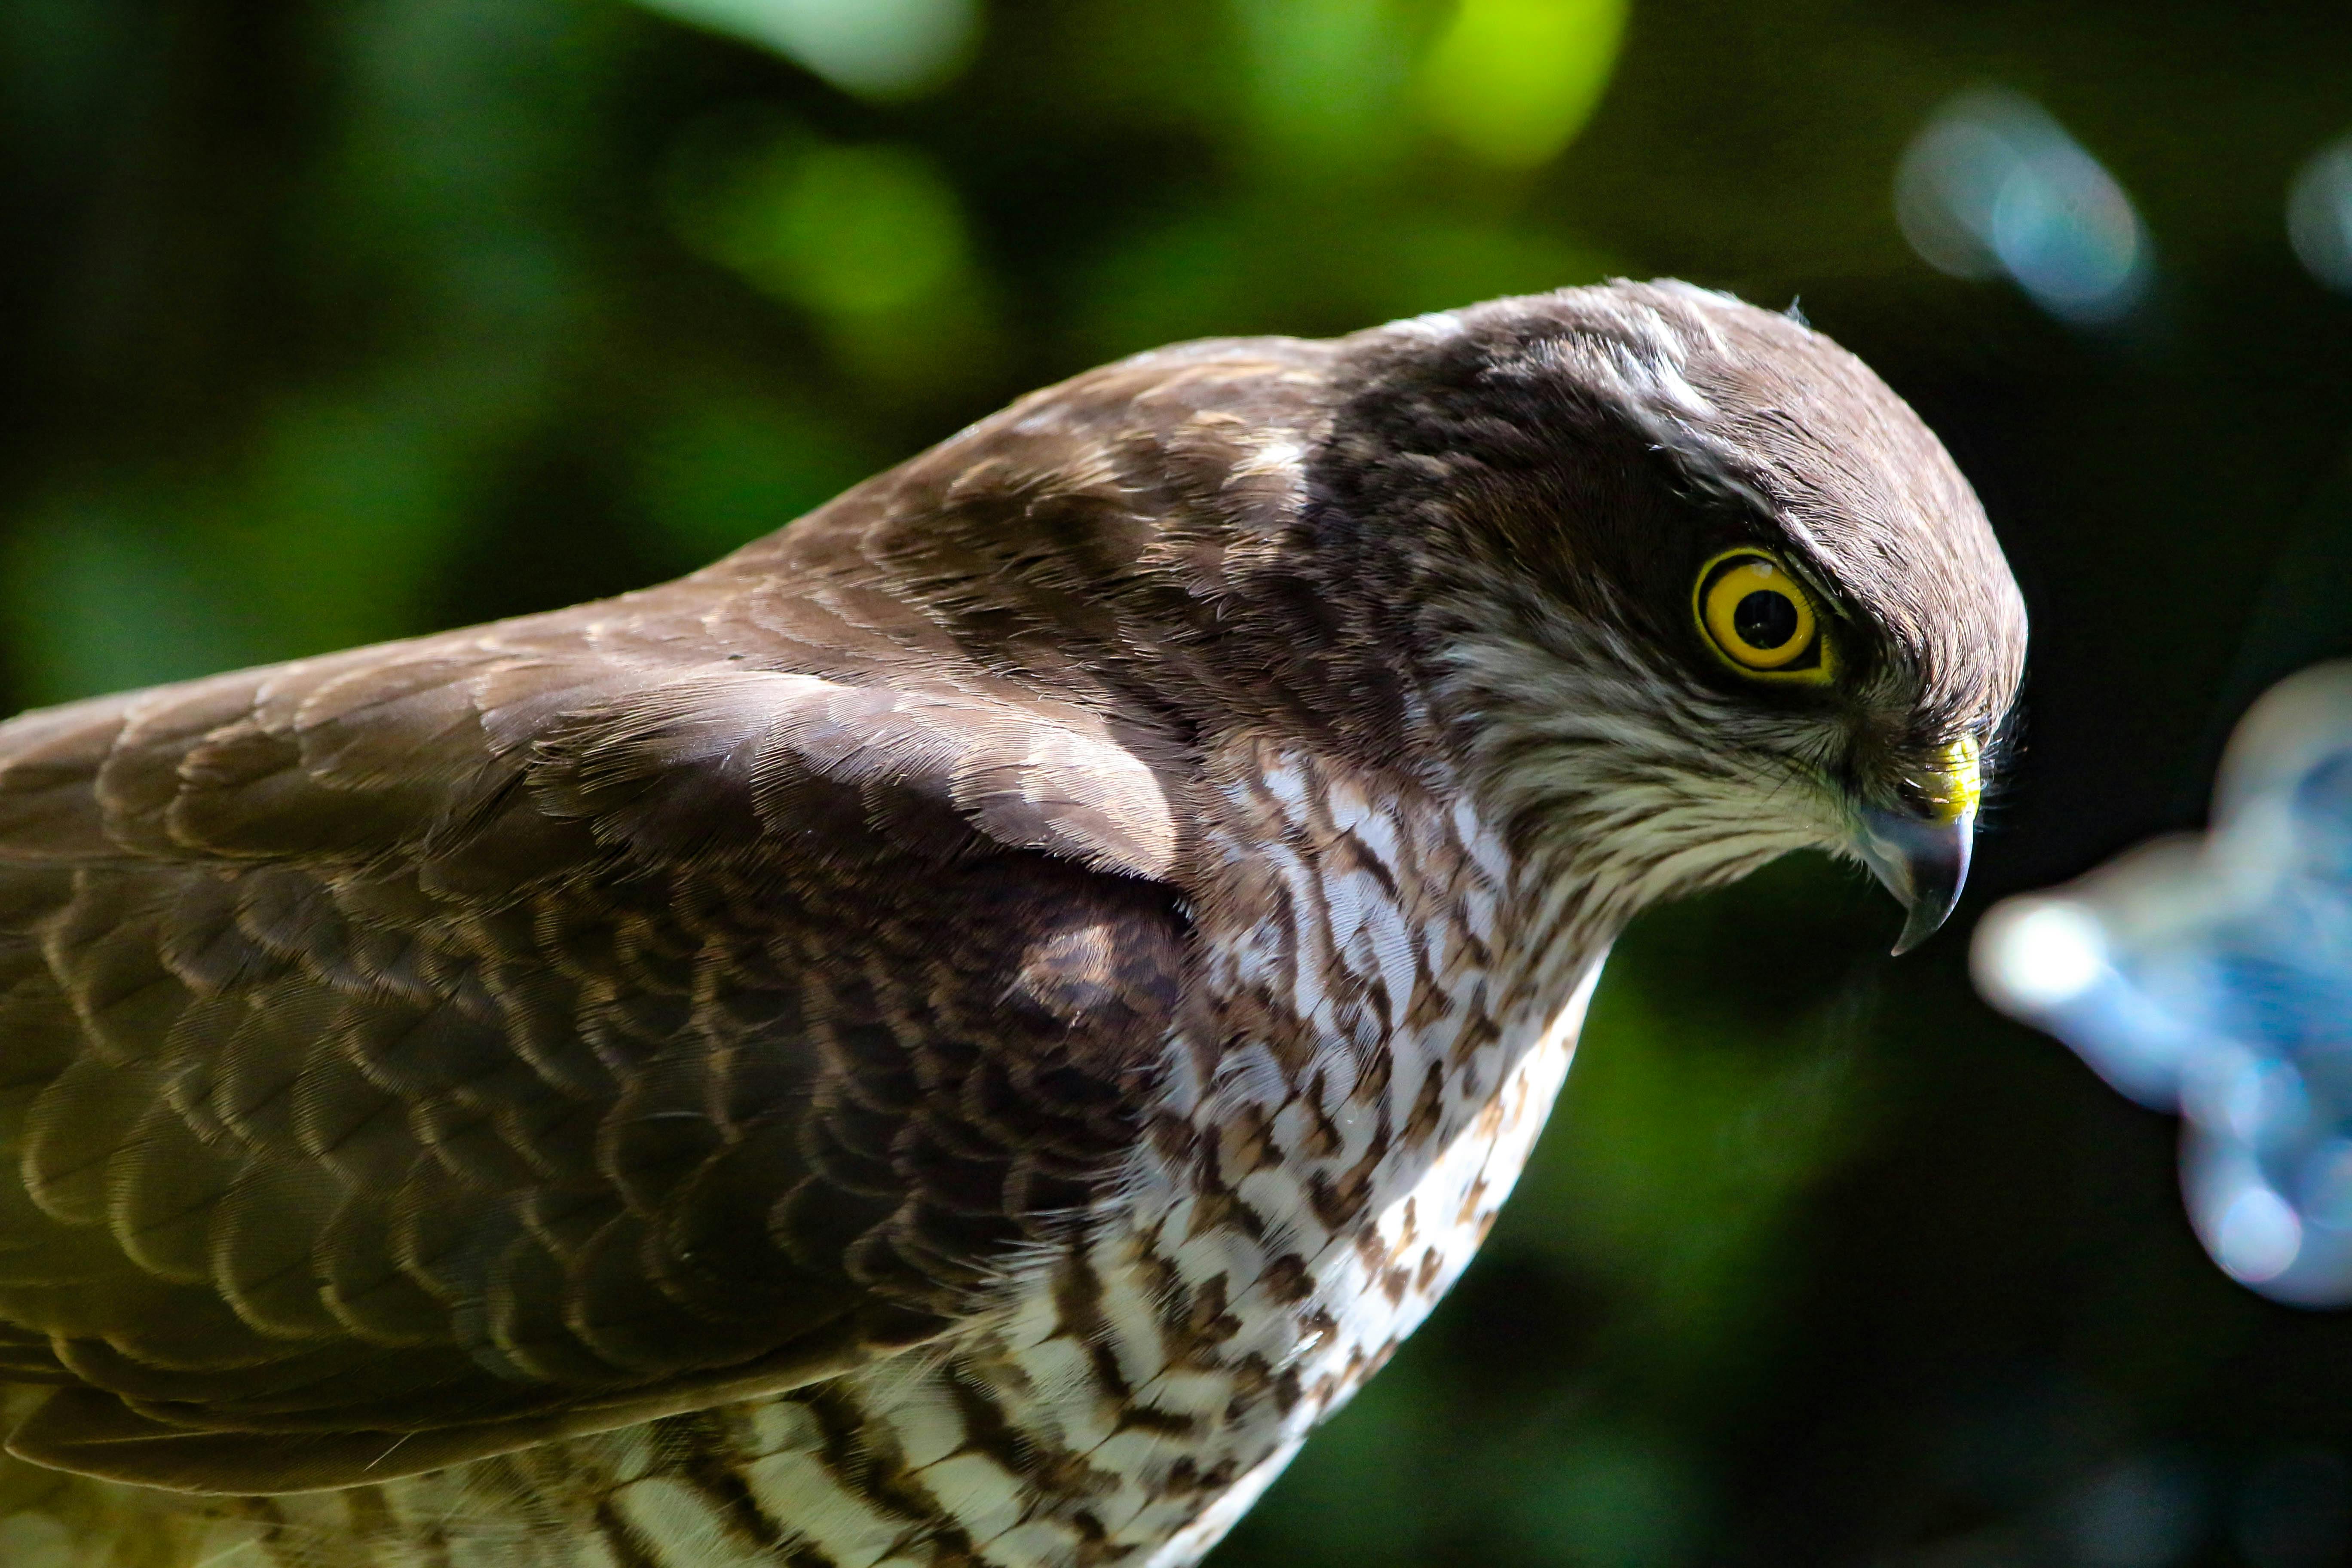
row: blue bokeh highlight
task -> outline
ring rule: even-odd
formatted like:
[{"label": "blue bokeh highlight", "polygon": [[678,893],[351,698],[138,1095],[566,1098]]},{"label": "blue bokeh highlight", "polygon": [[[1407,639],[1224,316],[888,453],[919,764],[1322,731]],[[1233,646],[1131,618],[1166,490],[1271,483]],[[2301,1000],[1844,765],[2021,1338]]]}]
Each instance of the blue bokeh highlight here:
[{"label": "blue bokeh highlight", "polygon": [[1980,925],[1974,952],[1979,984],[1995,1004],[2063,1040],[2115,1088],[2140,1103],[2183,1118],[2182,1182],[2193,1225],[2216,1262],[2242,1283],[2277,1299],[2311,1306],[2352,1302],[2352,665],[2329,665],[2291,678],[2255,707],[2231,744],[2209,834],[2148,844],[2069,886],[2003,902]]}]

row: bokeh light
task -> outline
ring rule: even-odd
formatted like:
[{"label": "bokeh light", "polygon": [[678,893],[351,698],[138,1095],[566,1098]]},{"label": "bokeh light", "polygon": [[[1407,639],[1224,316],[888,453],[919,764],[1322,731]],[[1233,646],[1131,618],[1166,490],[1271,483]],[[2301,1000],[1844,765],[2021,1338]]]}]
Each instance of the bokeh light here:
[{"label": "bokeh light", "polygon": [[843,367],[865,378],[935,397],[969,384],[989,368],[997,330],[958,195],[929,151],[903,142],[842,143],[765,113],[721,110],[688,130],[672,157],[670,205],[676,231],[688,245],[768,295],[813,317]]},{"label": "bokeh light", "polygon": [[941,86],[965,64],[977,40],[982,16],[977,0],[641,0],[652,9],[780,51],[847,92],[883,100],[913,97]]},{"label": "bokeh light", "polygon": [[2115,1086],[2141,1102],[2184,1118],[2183,1184],[2197,1233],[2225,1272],[2277,1299],[2314,1305],[2352,1302],[2352,664],[2307,670],[2273,689],[2242,723],[2223,768],[2210,834],[2150,845],[2061,890],[2010,900],[1981,921],[1973,948],[1979,984],[1990,1000],[2063,1039]]},{"label": "bokeh light", "polygon": [[1424,108],[1434,127],[1475,155],[1504,167],[1530,168],[1550,160],[1569,143],[1598,104],[1615,59],[1626,14],[1626,0],[1464,0],[1422,68]]},{"label": "bokeh light", "polygon": [[1977,89],[1951,100],[1931,118],[1906,150],[1896,175],[1896,213],[1906,237],[1921,257],[1940,270],[1966,279],[2010,278],[2045,310],[2070,321],[2088,325],[2115,321],[2129,313],[2144,297],[2152,268],[2146,229],[2120,185],[2046,110],[2019,93]]},{"label": "bokeh light", "polygon": [[2299,260],[2317,279],[2338,290],[2352,291],[2352,136],[2330,143],[2311,156],[2296,173],[2288,193],[2287,225],[2291,244]]}]

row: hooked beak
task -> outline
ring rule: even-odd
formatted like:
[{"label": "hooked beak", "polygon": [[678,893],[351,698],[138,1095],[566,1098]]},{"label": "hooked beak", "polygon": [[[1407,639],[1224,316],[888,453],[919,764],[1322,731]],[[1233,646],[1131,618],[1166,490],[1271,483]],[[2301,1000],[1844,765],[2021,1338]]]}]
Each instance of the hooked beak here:
[{"label": "hooked beak", "polygon": [[1884,886],[1907,909],[1907,919],[1893,951],[1897,956],[1916,947],[1945,922],[1960,896],[1969,866],[1980,781],[1978,742],[1971,737],[1963,737],[1945,748],[1923,777],[1911,779],[1913,798],[1900,807],[1867,806],[1860,812],[1853,842],[1858,854]]}]

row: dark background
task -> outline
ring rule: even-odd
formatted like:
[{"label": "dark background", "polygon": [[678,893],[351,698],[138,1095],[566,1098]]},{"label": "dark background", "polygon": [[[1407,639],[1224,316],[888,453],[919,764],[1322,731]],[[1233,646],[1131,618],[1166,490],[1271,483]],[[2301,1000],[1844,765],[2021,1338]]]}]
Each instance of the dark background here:
[{"label": "dark background", "polygon": [[[2028,721],[1955,931],[1898,963],[1883,957],[1895,912],[1853,873],[1807,861],[1645,922],[1622,945],[1538,1162],[1468,1279],[1380,1381],[1318,1439],[1216,1558],[1242,1564],[2315,1565],[2347,1561],[2352,1318],[2267,1305],[2210,1265],[2179,1213],[2170,1121],[2127,1107],[2057,1045],[1996,1019],[1968,989],[1965,931],[1987,899],[2071,875],[2154,831],[2194,825],[2229,721],[2270,678],[2352,644],[2352,308],[2297,263],[2284,216],[2294,170],[2352,124],[2352,15],[2340,4],[1631,0],[664,0],[751,18],[878,7],[939,58],[884,69],[727,38],[614,0],[0,1],[0,709],[566,603],[693,567],[1034,385],[1154,342],[1217,331],[1340,331],[1392,315],[1615,274],[1675,274],[1805,314],[1875,364],[1939,428],[1987,500],[2035,616]],[[1891,194],[1903,149],[1953,93],[1991,84],[2036,100],[2129,193],[2152,247],[2146,298],[2119,321],[2070,325],[2006,282],[1942,277],[1906,246]]]}]

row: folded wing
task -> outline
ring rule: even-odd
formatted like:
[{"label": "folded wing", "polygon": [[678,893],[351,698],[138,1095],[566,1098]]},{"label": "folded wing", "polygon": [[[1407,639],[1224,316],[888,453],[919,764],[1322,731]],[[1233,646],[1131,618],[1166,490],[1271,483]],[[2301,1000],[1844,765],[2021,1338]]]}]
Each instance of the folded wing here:
[{"label": "folded wing", "polygon": [[1162,878],[1178,852],[1175,814],[1155,772],[1091,715],[934,669],[904,685],[779,669],[662,625],[652,599],[105,699],[0,724],[0,1380],[58,1385],[10,1447],[44,1465],[193,1490],[278,1491],[377,1479],[830,1375],[950,1331],[1023,1247],[1065,1224],[1126,1151],[1177,993],[1185,927]]}]

